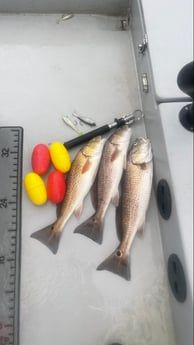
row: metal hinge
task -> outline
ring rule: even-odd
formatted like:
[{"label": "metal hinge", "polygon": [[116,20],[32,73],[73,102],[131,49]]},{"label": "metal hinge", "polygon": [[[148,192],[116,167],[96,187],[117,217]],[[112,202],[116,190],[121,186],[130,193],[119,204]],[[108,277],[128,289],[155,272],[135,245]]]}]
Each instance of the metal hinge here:
[{"label": "metal hinge", "polygon": [[148,93],[149,91],[149,85],[147,73],[142,73],[141,78],[142,84],[142,88],[144,93]]},{"label": "metal hinge", "polygon": [[148,41],[147,34],[145,33],[141,43],[139,44],[138,45],[138,51],[140,54],[144,54],[144,53],[146,50],[148,45]]},{"label": "metal hinge", "polygon": [[129,28],[131,16],[131,10],[129,7],[127,13],[126,17],[125,17],[120,20],[121,24],[121,30],[125,31],[126,30]]}]

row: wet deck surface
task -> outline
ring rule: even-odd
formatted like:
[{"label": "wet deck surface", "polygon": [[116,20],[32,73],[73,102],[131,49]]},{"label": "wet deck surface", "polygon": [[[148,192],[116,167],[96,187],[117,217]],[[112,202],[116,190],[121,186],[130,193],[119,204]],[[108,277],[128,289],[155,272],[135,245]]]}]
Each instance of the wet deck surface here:
[{"label": "wet deck surface", "polygon": [[[174,336],[158,219],[158,214],[154,197],[152,196],[144,234],[142,238],[137,237],[133,245],[131,255],[131,265],[132,277],[130,283],[106,271],[98,272],[95,268],[114,250],[118,243],[115,225],[113,204],[108,210],[105,222],[104,242],[101,246],[78,234],[73,234],[73,228],[93,213],[89,195],[84,204],[83,214],[78,222],[73,215],[65,228],[57,256],[50,253],[47,248],[30,238],[30,234],[55,220],[55,207],[49,203],[42,207],[37,207],[31,204],[23,192],[21,299],[21,345],[63,344],[80,345],[106,345],[112,342],[119,342],[123,345],[175,345]],[[120,31],[120,22],[118,18],[99,16],[79,15],[66,22],[56,23],[60,15],[2,15],[0,22],[1,39],[0,52],[0,125],[21,125],[24,129],[24,174],[30,171],[31,150],[38,143],[48,144],[57,140],[63,142],[75,137],[74,132],[61,121],[62,115],[67,115],[76,110],[80,114],[91,116],[96,120],[98,126],[111,122],[115,118],[141,107],[135,67],[132,41],[130,32]],[[144,123],[134,125],[133,138],[145,134]],[[72,150],[70,156],[74,157],[76,150]]]}]

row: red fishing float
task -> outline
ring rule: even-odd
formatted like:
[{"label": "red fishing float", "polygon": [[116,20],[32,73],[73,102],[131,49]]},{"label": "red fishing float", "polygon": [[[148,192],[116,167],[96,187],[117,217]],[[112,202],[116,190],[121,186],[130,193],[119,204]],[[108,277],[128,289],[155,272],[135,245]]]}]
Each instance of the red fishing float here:
[{"label": "red fishing float", "polygon": [[63,173],[59,171],[55,170],[49,174],[47,184],[47,195],[49,200],[54,203],[59,203],[64,200],[66,189],[66,181]]},{"label": "red fishing float", "polygon": [[33,171],[38,174],[41,175],[45,174],[48,170],[50,165],[50,153],[48,147],[44,144],[39,144],[35,146],[32,153],[32,160],[31,158],[32,167]]}]

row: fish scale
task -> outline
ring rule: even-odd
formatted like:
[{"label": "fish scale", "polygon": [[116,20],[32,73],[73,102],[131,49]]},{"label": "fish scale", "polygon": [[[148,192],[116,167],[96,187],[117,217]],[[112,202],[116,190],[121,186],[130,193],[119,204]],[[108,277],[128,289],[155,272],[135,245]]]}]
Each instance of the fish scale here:
[{"label": "fish scale", "polygon": [[[141,166],[131,164],[131,162],[128,162],[128,167],[124,174],[123,184],[126,188],[123,188],[122,207],[123,229],[123,235],[126,236],[126,240],[121,248],[126,248],[126,242],[128,245],[129,249],[132,243],[132,236],[135,228],[137,228],[136,223],[141,226],[143,225],[145,219],[140,220],[140,214],[144,215],[144,204],[147,204],[150,196],[150,171],[152,164],[152,162],[147,163],[146,168],[142,170]],[[144,199],[144,203],[140,203],[140,198]],[[127,238],[131,238],[131,241],[127,242]],[[139,221],[142,224],[138,224]]]},{"label": "fish scale", "polygon": [[[103,217],[106,212],[106,210],[112,197],[114,186],[114,180],[112,174],[107,170],[105,170],[105,172],[102,178],[102,174],[101,176],[101,181],[98,185],[97,197],[99,210],[96,212],[96,216],[99,217],[97,216]],[[102,170],[106,169],[105,165],[104,167],[103,165],[101,171],[99,171],[99,175],[100,174]],[[108,161],[108,157],[106,157],[105,159],[106,163]]]}]

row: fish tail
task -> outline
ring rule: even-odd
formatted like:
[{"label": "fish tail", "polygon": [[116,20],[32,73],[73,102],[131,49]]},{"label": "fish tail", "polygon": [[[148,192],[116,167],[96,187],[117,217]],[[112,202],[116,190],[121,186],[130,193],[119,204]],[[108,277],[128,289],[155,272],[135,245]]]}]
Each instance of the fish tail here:
[{"label": "fish tail", "polygon": [[53,223],[46,227],[31,234],[31,237],[36,239],[38,240],[49,248],[53,253],[54,254],[56,254],[58,250],[60,238],[61,236],[61,232],[57,232],[53,231],[54,229],[55,223]]},{"label": "fish tail", "polygon": [[100,244],[102,243],[103,239],[103,220],[98,218],[94,215],[80,225],[74,230],[74,233],[79,233],[88,237],[94,241]]},{"label": "fish tail", "polygon": [[125,255],[126,256],[122,255],[122,253],[120,249],[118,249],[114,252],[97,267],[97,270],[107,270],[122,277],[127,280],[131,280],[130,261],[129,256]]}]

